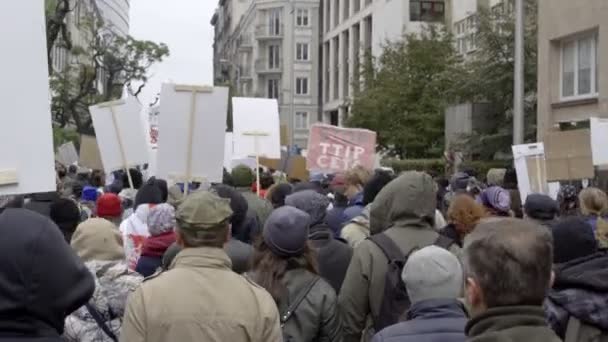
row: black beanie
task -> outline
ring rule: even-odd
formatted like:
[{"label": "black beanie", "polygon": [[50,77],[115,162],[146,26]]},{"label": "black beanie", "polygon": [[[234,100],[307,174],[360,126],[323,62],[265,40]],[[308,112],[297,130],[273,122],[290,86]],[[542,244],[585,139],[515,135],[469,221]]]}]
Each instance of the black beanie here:
[{"label": "black beanie", "polygon": [[293,186],[287,183],[282,183],[277,185],[272,191],[270,197],[270,201],[275,209],[281,207],[285,205],[285,198],[293,192]]},{"label": "black beanie", "polygon": [[525,212],[527,216],[533,219],[540,220],[551,220],[558,216],[559,211],[559,207],[557,202],[550,197],[546,195],[542,194],[530,194],[526,199],[524,207]]},{"label": "black beanie", "polygon": [[379,192],[389,183],[393,180],[392,176],[388,171],[379,170],[374,174],[364,186],[363,191],[363,204],[366,205],[372,203]]},{"label": "black beanie", "polygon": [[69,199],[63,198],[59,198],[52,202],[50,206],[50,218],[60,229],[64,235],[65,239],[69,242],[73,233],[80,222],[81,214],[79,209],[75,202]]},{"label": "black beanie", "polygon": [[158,188],[161,190],[162,200],[163,203],[167,202],[168,196],[168,186],[167,182],[163,179],[160,179],[154,178],[154,181]]},{"label": "black beanie", "polygon": [[249,206],[246,200],[242,194],[231,187],[223,184],[218,184],[213,187],[219,197],[225,198],[230,200],[230,206],[232,210],[233,214],[231,218],[231,223],[233,227],[233,231],[236,231],[242,225],[245,220]]},{"label": "black beanie", "polygon": [[584,219],[576,217],[572,217],[563,220],[553,225],[552,228],[554,251],[554,263],[558,264],[568,262],[572,260],[594,254],[598,248],[597,242],[592,227]]},{"label": "black beanie", "polygon": [[157,184],[154,178],[151,178],[138,190],[135,198],[134,209],[137,209],[138,206],[142,204],[158,204],[163,203],[163,195],[161,190]]}]

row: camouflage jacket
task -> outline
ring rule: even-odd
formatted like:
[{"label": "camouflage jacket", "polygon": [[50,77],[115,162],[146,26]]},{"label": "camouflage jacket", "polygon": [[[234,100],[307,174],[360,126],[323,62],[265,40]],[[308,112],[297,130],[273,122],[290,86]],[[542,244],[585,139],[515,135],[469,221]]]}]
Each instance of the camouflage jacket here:
[{"label": "camouflage jacket", "polygon": [[[93,296],[89,302],[101,315],[106,321],[106,325],[113,331],[116,336],[119,336],[126,304],[127,298],[141,283],[144,278],[138,274],[128,271],[126,263],[122,261],[91,261],[86,263],[86,265],[95,277],[96,288]],[[74,312],[66,319],[64,335],[63,336],[66,341],[99,342],[112,342],[112,339],[103,332],[85,306],[83,306]]]}]

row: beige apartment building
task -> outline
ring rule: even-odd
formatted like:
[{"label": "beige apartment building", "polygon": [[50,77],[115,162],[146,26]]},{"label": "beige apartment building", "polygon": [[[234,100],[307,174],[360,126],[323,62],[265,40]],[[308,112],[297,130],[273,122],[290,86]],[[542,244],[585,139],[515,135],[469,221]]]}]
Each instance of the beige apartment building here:
[{"label": "beige apartment building", "polygon": [[588,118],[593,117],[608,117],[608,54],[608,0],[539,0],[538,63],[538,138],[540,142],[547,132],[566,128],[563,126],[588,127]]}]

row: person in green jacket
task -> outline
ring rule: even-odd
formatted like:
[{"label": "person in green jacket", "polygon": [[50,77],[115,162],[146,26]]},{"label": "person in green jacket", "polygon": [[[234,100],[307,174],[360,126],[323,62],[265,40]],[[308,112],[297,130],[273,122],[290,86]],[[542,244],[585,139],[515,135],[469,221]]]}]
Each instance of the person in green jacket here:
[{"label": "person in green jacket", "polygon": [[557,342],[561,340],[548,325],[542,305],[552,283],[553,249],[551,233],[545,228],[535,223],[518,219],[491,219],[482,223],[465,239],[464,250],[464,265],[467,275],[465,282],[466,298],[472,318],[466,325],[467,341],[480,342],[524,341],[529,342]]},{"label": "person in green jacket", "polygon": [[250,189],[252,185],[256,180],[254,172],[246,165],[237,165],[232,171],[232,179],[234,186],[245,198],[248,204],[249,209],[255,213],[260,227],[264,225],[273,208],[272,204],[267,200],[260,197]]}]

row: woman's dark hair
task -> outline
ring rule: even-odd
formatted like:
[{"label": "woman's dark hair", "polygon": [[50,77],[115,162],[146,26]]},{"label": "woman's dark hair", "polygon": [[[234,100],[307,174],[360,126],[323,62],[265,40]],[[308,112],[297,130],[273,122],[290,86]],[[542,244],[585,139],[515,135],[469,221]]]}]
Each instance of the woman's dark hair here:
[{"label": "woman's dark hair", "polygon": [[[133,183],[133,187],[136,189],[140,189],[143,184],[143,176],[142,174],[139,170],[132,168],[128,170],[131,177]],[[123,183],[126,187],[130,186],[128,177],[126,173],[124,173],[123,176]]]},{"label": "woman's dark hair", "polygon": [[300,256],[287,258],[276,255],[270,250],[264,240],[260,238],[255,245],[252,261],[252,277],[255,282],[266,289],[277,303],[285,296],[287,290],[283,282],[283,278],[288,270],[304,268],[310,272],[318,275],[317,257],[314,249],[307,242],[303,252]]},{"label": "woman's dark hair", "polygon": [[267,190],[269,188],[275,183],[272,175],[268,173],[264,173],[260,175],[260,183],[261,189]]}]

